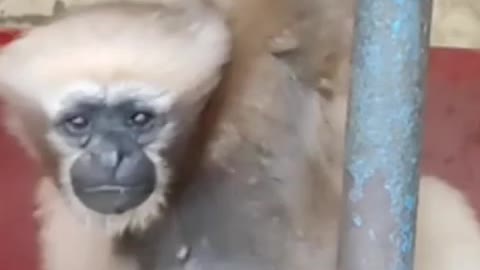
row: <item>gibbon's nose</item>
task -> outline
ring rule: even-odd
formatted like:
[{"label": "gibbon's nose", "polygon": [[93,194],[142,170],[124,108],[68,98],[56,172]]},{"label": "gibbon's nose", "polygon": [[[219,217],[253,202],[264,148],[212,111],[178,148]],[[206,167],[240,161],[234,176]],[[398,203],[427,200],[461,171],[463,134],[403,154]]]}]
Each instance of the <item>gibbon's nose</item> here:
[{"label": "gibbon's nose", "polygon": [[70,171],[74,191],[77,197],[88,207],[95,211],[105,214],[119,214],[129,210],[138,206],[146,200],[154,190],[156,179],[155,167],[152,161],[148,158],[140,147],[134,141],[116,136],[101,140],[88,148],[89,149],[75,161]]}]

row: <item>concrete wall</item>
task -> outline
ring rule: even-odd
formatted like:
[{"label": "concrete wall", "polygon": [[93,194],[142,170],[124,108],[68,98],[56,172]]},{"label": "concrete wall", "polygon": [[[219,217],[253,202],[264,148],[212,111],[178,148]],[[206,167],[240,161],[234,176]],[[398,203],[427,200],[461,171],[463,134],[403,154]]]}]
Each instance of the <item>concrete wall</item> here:
[{"label": "concrete wall", "polygon": [[453,47],[474,48],[480,48],[480,0],[434,0],[434,6],[431,41],[432,45],[439,46]]},{"label": "concrete wall", "polygon": [[[433,46],[472,48],[480,48],[480,0],[434,0],[434,7],[432,31],[431,42]],[[7,27],[23,27],[39,21],[52,14],[55,10],[62,9],[75,4],[87,4],[106,0],[0,0],[0,26]],[[143,1],[141,0],[127,0],[130,1]],[[149,0],[152,1],[160,1],[158,0]]]}]

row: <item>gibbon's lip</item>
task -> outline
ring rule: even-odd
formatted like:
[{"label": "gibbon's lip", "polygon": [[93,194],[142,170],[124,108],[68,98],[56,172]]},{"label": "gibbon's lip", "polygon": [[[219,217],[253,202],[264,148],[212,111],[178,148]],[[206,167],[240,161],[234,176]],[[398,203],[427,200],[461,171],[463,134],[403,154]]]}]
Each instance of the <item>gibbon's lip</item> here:
[{"label": "gibbon's lip", "polygon": [[87,208],[102,214],[111,214],[118,215],[133,209],[137,207],[147,200],[152,193],[154,188],[150,185],[100,185],[77,189],[76,193],[78,198]]},{"label": "gibbon's lip", "polygon": [[147,188],[147,185],[96,185],[98,186],[93,186],[81,188],[81,192],[87,193],[108,192],[113,192],[124,193],[131,192],[137,190],[139,191]]}]

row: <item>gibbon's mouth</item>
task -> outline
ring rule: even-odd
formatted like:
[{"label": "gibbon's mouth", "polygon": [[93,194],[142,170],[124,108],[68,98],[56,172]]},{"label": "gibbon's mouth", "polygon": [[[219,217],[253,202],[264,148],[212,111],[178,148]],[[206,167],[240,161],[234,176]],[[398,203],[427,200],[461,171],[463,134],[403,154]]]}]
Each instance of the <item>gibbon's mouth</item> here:
[{"label": "gibbon's mouth", "polygon": [[84,192],[86,193],[107,192],[115,192],[124,193],[131,192],[137,190],[141,190],[146,189],[146,185],[99,185],[97,186],[85,187],[81,189],[83,193]]},{"label": "gibbon's mouth", "polygon": [[81,188],[76,190],[76,194],[80,201],[87,207],[94,211],[104,214],[121,214],[137,207],[145,201],[153,193],[153,186],[149,185],[99,185],[97,186],[92,186]]}]

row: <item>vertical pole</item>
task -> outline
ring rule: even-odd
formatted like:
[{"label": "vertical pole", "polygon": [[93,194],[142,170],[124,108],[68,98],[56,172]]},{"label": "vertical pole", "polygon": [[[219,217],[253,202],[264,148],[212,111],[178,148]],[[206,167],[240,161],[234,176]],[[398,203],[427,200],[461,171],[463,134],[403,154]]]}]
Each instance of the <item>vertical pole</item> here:
[{"label": "vertical pole", "polygon": [[421,118],[424,94],[424,81],[428,50],[428,42],[430,26],[431,0],[357,0],[356,35],[353,55],[352,86],[346,142],[344,212],[338,261],[340,270],[413,270],[419,169],[422,127]]}]

